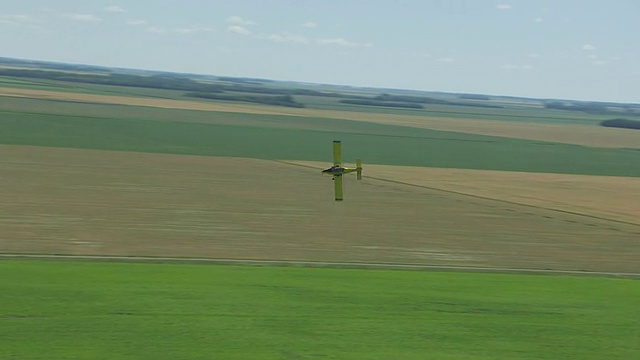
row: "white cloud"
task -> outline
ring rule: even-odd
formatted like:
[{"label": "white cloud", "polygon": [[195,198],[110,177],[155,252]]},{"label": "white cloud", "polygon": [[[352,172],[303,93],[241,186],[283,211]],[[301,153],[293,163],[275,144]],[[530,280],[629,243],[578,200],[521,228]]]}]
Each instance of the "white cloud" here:
[{"label": "white cloud", "polygon": [[0,20],[4,21],[23,22],[30,21],[28,20],[33,19],[30,16],[26,15],[2,15],[1,17],[0,15]]},{"label": "white cloud", "polygon": [[317,40],[318,45],[319,44],[326,45],[331,45],[347,47],[370,47],[373,45],[370,43],[358,43],[349,41],[343,38],[328,38],[326,39],[321,39]]},{"label": "white cloud", "polygon": [[231,33],[242,35],[251,35],[251,31],[250,31],[244,27],[239,25],[232,25],[228,27],[227,26],[227,31]]},{"label": "white cloud", "polygon": [[533,19],[533,22],[536,23],[541,23],[545,20],[541,17],[537,17]]},{"label": "white cloud", "polygon": [[131,19],[126,21],[127,24],[137,26],[143,25],[147,25],[148,24],[146,20],[140,19]]},{"label": "white cloud", "polygon": [[584,44],[586,45],[583,45],[581,49],[583,50],[592,51],[596,49],[593,45],[589,44]]},{"label": "white cloud", "polygon": [[439,62],[448,63],[452,63],[456,60],[450,57],[441,57],[436,60]]},{"label": "white cloud", "polygon": [[496,9],[501,10],[510,10],[512,7],[512,5],[508,4],[500,4],[496,6]]},{"label": "white cloud", "polygon": [[173,30],[175,33],[184,34],[192,34],[204,32],[215,32],[215,29],[214,29],[210,27],[198,25],[194,25],[192,26],[182,27],[178,27]]},{"label": "white cloud", "polygon": [[74,13],[72,14],[63,14],[62,16],[69,19],[76,21],[83,22],[101,22],[103,19],[96,16],[92,14],[84,14]]},{"label": "white cloud", "polygon": [[527,56],[530,58],[540,58],[540,55],[537,53],[532,53]]},{"label": "white cloud", "polygon": [[285,33],[283,34],[262,34],[257,36],[257,38],[277,42],[282,42],[301,43],[305,44],[310,42],[308,38],[302,35]]},{"label": "white cloud", "polygon": [[510,70],[533,70],[535,66],[528,64],[521,65],[517,64],[508,63],[504,65],[503,64],[502,68]]},{"label": "white cloud", "polygon": [[429,53],[422,53],[421,56],[425,58],[430,58],[433,56]]},{"label": "white cloud", "polygon": [[121,7],[120,6],[112,5],[113,6],[108,6],[106,9],[106,11],[114,13],[126,13],[127,11]]},{"label": "white cloud", "polygon": [[150,26],[146,28],[146,31],[153,33],[162,34],[166,33],[166,31],[164,28],[156,26]]},{"label": "white cloud", "polygon": [[592,62],[593,65],[601,66],[606,64],[607,63],[603,60],[597,60]]},{"label": "white cloud", "polygon": [[245,26],[257,25],[257,23],[251,20],[245,19],[238,16],[230,16],[225,19],[226,22],[231,24]]},{"label": "white cloud", "polygon": [[349,41],[343,38],[334,38],[330,39],[321,39],[317,41],[320,44],[332,45],[347,46],[355,46],[358,44]]},{"label": "white cloud", "polygon": [[590,59],[593,59],[594,60],[598,58],[598,56],[594,54],[593,54],[586,56]]},{"label": "white cloud", "polygon": [[0,15],[0,24],[19,25],[32,25],[40,22],[35,18],[29,15]]},{"label": "white cloud", "polygon": [[307,22],[302,25],[302,26],[308,28],[315,28],[319,25],[317,23],[313,22]]},{"label": "white cloud", "polygon": [[185,27],[177,27],[179,28],[174,28],[174,32],[180,34],[192,34],[198,32],[194,29]]}]

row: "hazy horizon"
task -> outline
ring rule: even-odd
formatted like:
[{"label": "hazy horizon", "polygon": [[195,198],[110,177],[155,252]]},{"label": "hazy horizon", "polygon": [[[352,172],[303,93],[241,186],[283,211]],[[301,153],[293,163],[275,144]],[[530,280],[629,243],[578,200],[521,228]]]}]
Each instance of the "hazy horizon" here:
[{"label": "hazy horizon", "polygon": [[640,4],[633,1],[520,1],[457,0],[447,1],[404,1],[390,2],[355,0],[349,1],[272,0],[268,2],[248,0],[234,2],[189,0],[180,2],[141,0],[133,4],[104,1],[62,0],[54,4],[40,0],[27,0],[6,4],[0,14],[0,38],[4,44],[2,57],[124,68],[350,86],[523,97],[640,103],[640,94],[636,85],[640,78],[640,48],[634,35],[640,31]]}]

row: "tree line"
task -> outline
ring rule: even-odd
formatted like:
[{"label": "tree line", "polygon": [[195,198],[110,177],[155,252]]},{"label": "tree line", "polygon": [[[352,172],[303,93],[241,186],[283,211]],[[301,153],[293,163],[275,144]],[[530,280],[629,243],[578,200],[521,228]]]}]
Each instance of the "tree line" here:
[{"label": "tree line", "polygon": [[[473,102],[455,101],[427,97],[404,95],[394,95],[386,93],[383,93],[374,97],[359,97],[355,99],[340,100],[341,103],[371,106],[390,107],[416,109],[423,109],[425,105],[438,105],[461,106],[467,106],[489,108],[502,108],[502,106],[489,104],[477,103]],[[473,100],[477,100],[481,98],[476,98]]]},{"label": "tree line", "polygon": [[[60,81],[134,87],[214,93],[233,92],[251,93],[275,95],[301,95],[327,97],[355,98],[351,95],[305,89],[287,88],[279,88],[264,86],[255,79],[244,79],[240,78],[235,81],[231,82],[230,78],[221,78],[217,80],[229,82],[232,84],[212,83],[206,83],[194,80],[186,75],[167,73],[148,75],[118,74],[117,73],[95,74],[78,73],[63,71],[20,69],[0,69],[0,76],[43,79]],[[271,81],[263,81],[267,84]]]},{"label": "tree line", "polygon": [[637,104],[611,103],[607,102],[596,102],[574,101],[570,101],[550,100],[544,102],[545,108],[550,109],[573,111],[583,112],[591,114],[599,115],[619,113],[637,114],[640,113],[640,106]]},{"label": "tree line", "polygon": [[611,127],[640,130],[640,121],[636,120],[617,118],[615,119],[605,120],[600,123],[601,126],[610,127]]},{"label": "tree line", "polygon": [[225,94],[219,94],[208,92],[191,92],[184,94],[187,96],[206,99],[229,101],[236,101],[256,103],[281,106],[300,108],[304,107],[304,104],[298,102],[290,95],[247,95]]}]

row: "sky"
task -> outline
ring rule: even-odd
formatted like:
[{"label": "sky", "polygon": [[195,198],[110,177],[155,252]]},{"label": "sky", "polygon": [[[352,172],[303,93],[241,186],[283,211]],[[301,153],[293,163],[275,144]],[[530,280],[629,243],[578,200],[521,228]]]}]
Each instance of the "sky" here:
[{"label": "sky", "polygon": [[0,9],[0,56],[5,57],[152,70],[357,86],[547,98],[640,103],[640,1],[634,0],[235,0],[137,0],[133,1],[57,0],[22,0],[3,3]]}]

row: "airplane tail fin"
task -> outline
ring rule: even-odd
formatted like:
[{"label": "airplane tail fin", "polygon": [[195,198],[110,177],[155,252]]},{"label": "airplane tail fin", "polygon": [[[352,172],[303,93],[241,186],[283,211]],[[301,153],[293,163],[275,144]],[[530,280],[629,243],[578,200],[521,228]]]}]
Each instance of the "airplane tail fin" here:
[{"label": "airplane tail fin", "polygon": [[361,159],[357,159],[356,161],[357,179],[357,180],[361,180],[362,178],[362,166]]}]

